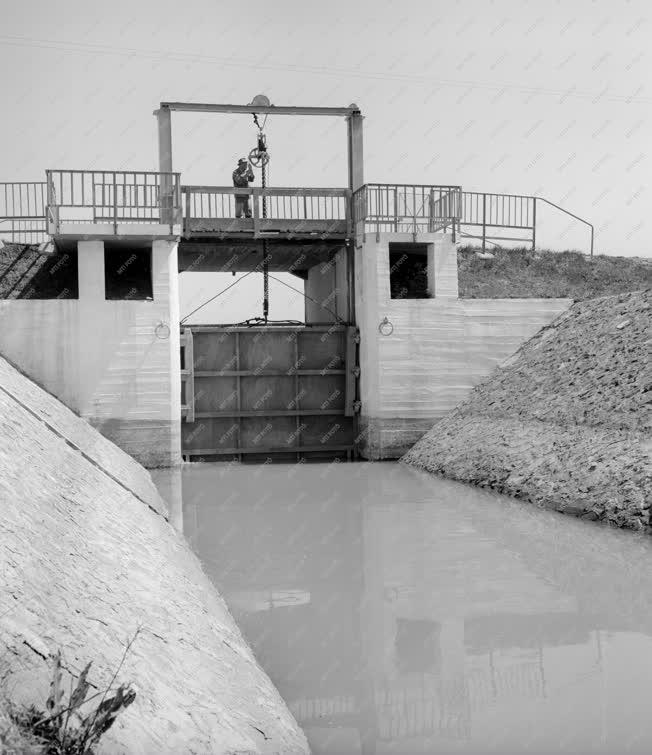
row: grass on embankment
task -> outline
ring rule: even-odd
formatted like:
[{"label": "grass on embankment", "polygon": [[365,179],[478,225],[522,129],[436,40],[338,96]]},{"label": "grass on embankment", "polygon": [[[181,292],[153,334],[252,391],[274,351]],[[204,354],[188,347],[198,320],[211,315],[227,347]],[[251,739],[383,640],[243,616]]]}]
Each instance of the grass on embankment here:
[{"label": "grass on embankment", "polygon": [[644,289],[652,287],[652,262],[644,258],[597,255],[591,258],[579,252],[497,248],[487,249],[494,255],[493,259],[485,260],[478,257],[479,247],[468,246],[458,248],[459,298],[568,298],[580,300]]}]

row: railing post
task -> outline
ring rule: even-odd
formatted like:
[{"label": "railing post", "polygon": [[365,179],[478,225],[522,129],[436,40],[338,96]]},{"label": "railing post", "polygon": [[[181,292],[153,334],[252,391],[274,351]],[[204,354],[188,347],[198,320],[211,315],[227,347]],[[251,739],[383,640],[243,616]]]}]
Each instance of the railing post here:
[{"label": "railing post", "polygon": [[54,202],[54,189],[52,181],[52,170],[46,170],[47,197],[47,204],[51,206]]},{"label": "railing post", "polygon": [[590,227],[591,232],[590,251],[590,257],[593,258],[594,248],[594,228],[592,224]]},{"label": "railing post", "polygon": [[173,226],[177,220],[176,213],[181,213],[179,189],[179,177],[173,173],[171,177],[172,185],[172,191],[171,200],[169,232],[171,236],[173,233]]},{"label": "railing post", "polygon": [[354,226],[354,196],[350,189],[349,189],[345,195],[344,202],[347,233],[348,236],[353,235],[355,231]]},{"label": "railing post", "polygon": [[394,215],[395,219],[394,224],[394,231],[398,233],[398,219],[399,215],[398,208],[398,188],[394,186],[393,194],[394,192]]},{"label": "railing post", "polygon": [[454,200],[454,206],[451,208],[449,204],[450,213],[452,220],[452,241],[454,245],[456,242],[456,221],[460,216],[458,208],[456,207],[458,194],[456,190],[448,193],[449,201],[452,199]]},{"label": "railing post", "polygon": [[185,196],[185,217],[183,220],[183,233],[185,237],[189,234],[190,226],[191,210],[190,191],[186,189]]},{"label": "railing post", "polygon": [[45,215],[46,213],[46,232],[49,232],[49,220],[51,219],[54,226],[54,230],[57,234],[59,230],[58,212],[58,208],[55,207],[55,194],[53,178],[51,170],[46,170],[46,199],[47,205]]},{"label": "railing post", "polygon": [[486,193],[483,193],[482,218],[482,251],[485,252],[486,246]]},{"label": "railing post", "polygon": [[251,197],[252,203],[253,232],[254,238],[258,238],[258,221],[259,217],[258,192],[262,190],[254,188]]},{"label": "railing post", "polygon": [[117,236],[117,187],[116,174],[115,170],[112,174],[113,190],[113,202],[114,232]]},{"label": "railing post", "polygon": [[416,195],[416,189],[413,185],[412,190],[413,212],[413,241],[416,242],[417,232],[417,222],[416,217],[417,219]]},{"label": "railing post", "polygon": [[535,196],[533,199],[533,205],[532,228],[532,251],[535,251],[536,247],[536,227],[537,215],[536,211],[537,205],[537,199]]}]

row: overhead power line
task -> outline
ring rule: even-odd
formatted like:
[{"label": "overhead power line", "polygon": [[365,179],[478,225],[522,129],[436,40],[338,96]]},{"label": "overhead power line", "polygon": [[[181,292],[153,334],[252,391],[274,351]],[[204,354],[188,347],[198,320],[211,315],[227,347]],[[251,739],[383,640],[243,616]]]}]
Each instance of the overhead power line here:
[{"label": "overhead power line", "polygon": [[60,40],[38,39],[18,36],[0,35],[0,45],[57,50],[70,53],[140,58],[168,62],[179,62],[214,65],[218,64],[230,68],[250,69],[255,71],[266,70],[374,80],[427,84],[455,88],[518,92],[524,94],[630,103],[649,104],[652,98],[637,96],[638,90],[630,95],[619,93],[581,91],[572,87],[561,89],[533,86],[515,83],[499,83],[471,80],[445,79],[434,76],[331,67],[239,60],[233,58],[175,51],[153,50]]}]

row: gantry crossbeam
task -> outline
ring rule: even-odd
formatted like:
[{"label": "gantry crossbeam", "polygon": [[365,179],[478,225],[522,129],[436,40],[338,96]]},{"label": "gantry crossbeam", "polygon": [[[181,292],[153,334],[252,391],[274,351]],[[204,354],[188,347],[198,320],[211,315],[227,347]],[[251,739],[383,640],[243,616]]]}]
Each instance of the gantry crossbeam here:
[{"label": "gantry crossbeam", "polygon": [[360,109],[351,106],[346,108],[326,107],[280,106],[240,105],[172,102],[161,102],[160,107],[175,111],[225,113],[264,114],[304,115],[309,116],[341,116],[346,117],[354,115],[360,115]]}]

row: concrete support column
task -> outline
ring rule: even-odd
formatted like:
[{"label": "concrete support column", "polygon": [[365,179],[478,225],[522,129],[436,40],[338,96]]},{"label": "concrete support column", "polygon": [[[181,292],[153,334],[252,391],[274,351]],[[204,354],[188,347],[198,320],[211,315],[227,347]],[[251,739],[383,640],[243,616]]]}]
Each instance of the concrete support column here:
[{"label": "concrete support column", "polygon": [[[355,300],[356,322],[360,330],[360,393],[361,403],[360,432],[361,436],[360,453],[367,459],[398,458],[435,423],[436,411],[431,411],[427,402],[434,393],[423,385],[432,378],[424,375],[421,356],[424,352],[430,360],[431,329],[436,336],[441,330],[440,309],[446,301],[456,300],[458,295],[456,249],[449,236],[439,233],[418,233],[416,239],[409,233],[368,234],[361,247],[355,249]],[[426,244],[428,248],[428,286],[432,298],[420,300],[392,299],[390,289],[389,245],[393,242]],[[389,321],[382,334],[379,329],[385,317]]]},{"label": "concrete support column", "polygon": [[[159,168],[160,173],[172,173],[172,162],[171,112],[169,108],[163,107],[156,111],[158,126]],[[161,222],[165,224],[171,224],[174,220],[172,216],[173,194],[172,178],[164,175],[161,179],[160,195],[161,209]]]},{"label": "concrete support column", "polygon": [[78,274],[79,296],[80,301],[97,303],[105,300],[104,242],[100,240],[78,241]]},{"label": "concrete support column", "polygon": [[335,274],[334,265],[329,262],[316,264],[308,270],[308,276],[305,282],[305,320],[310,323],[325,322],[335,322],[335,317],[323,307],[334,312],[335,308],[333,297]]},{"label": "concrete support column", "polygon": [[427,288],[429,296],[433,298],[436,296],[436,280],[437,276],[435,274],[436,262],[435,243],[427,245]]},{"label": "concrete support column", "polygon": [[364,184],[363,161],[363,117],[359,112],[352,115],[347,118],[348,133],[348,152],[349,174],[349,185],[352,191],[354,191]]},{"label": "concrete support column", "polygon": [[432,270],[434,298],[458,299],[458,283],[457,250],[451,235],[439,235],[432,246],[433,252],[431,259],[429,250],[428,263],[428,283],[430,289],[431,275]]},{"label": "concrete support column", "polygon": [[67,336],[74,343],[77,360],[74,381],[74,400],[70,407],[92,422],[102,411],[101,400],[96,394],[95,388],[102,378],[102,356],[106,326],[104,320],[105,290],[104,243],[100,240],[80,240],[77,245],[78,258],[79,315],[73,331]]},{"label": "concrete support column", "polygon": [[[379,397],[379,337],[378,327],[385,311],[379,296],[379,289],[383,288],[382,281],[379,281],[379,265],[383,255],[388,256],[388,248],[386,243],[378,242],[370,238],[362,247],[355,250],[355,261],[356,277],[355,282],[356,318],[360,333],[359,359],[361,368],[360,385],[360,393],[363,417],[376,416],[380,408]],[[373,428],[366,428],[363,421],[362,429],[373,433]],[[368,437],[366,442],[372,442]],[[367,444],[363,442],[363,447]]]},{"label": "concrete support column", "polygon": [[159,165],[159,172],[172,172],[172,152],[171,129],[171,110],[165,106],[156,111],[158,126]]},{"label": "concrete support column", "polygon": [[181,397],[177,242],[165,239],[151,241],[151,265],[153,300],[105,300],[103,241],[80,241],[78,245],[79,275],[79,318],[75,326],[78,358],[75,372],[77,380],[75,409],[106,436],[146,466],[169,466],[180,463],[180,407]]},{"label": "concrete support column", "polygon": [[308,270],[308,277],[305,283],[305,321],[311,323],[322,322],[336,322],[338,318],[343,321],[348,322],[350,318],[348,296],[348,270],[346,250],[342,250],[336,254],[332,260],[314,266]]},{"label": "concrete support column", "polygon": [[[176,241],[164,240],[155,240],[152,246],[152,270],[154,299],[160,319],[161,326],[157,338],[165,344],[167,357],[167,378],[166,382],[167,408],[165,419],[169,429],[166,439],[166,455],[169,461],[162,465],[172,465],[180,463],[181,403],[180,342],[178,272],[178,245]],[[169,328],[168,338],[161,338],[168,333]]]}]

